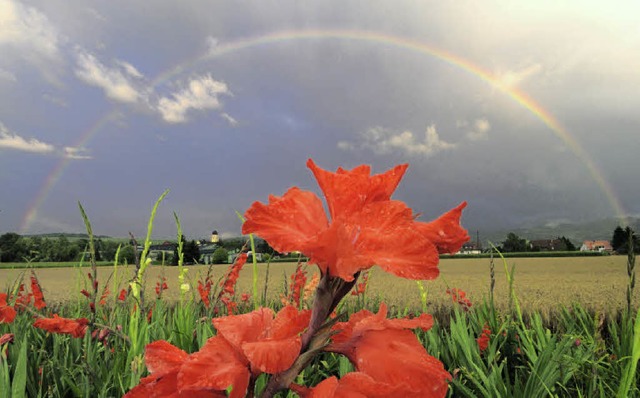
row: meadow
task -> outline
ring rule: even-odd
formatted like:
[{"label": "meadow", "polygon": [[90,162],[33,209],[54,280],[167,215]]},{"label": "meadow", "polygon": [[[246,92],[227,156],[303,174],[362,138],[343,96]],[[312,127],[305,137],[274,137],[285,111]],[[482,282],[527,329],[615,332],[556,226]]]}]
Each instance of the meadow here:
[{"label": "meadow", "polygon": [[[446,258],[438,262],[438,248],[425,238],[419,248],[414,241],[398,250],[390,246],[379,252],[377,234],[361,249],[387,263],[385,272],[373,266],[375,259],[351,269],[358,256],[342,264],[335,259],[346,252],[335,249],[346,241],[320,247],[330,259],[321,278],[316,267],[297,263],[245,264],[247,253],[238,256],[234,265],[196,266],[155,266],[147,256],[155,213],[165,191],[152,210],[145,246],[138,265],[80,267],[0,270],[0,398],[45,397],[151,397],[155,396],[260,397],[464,397],[640,397],[640,377],[636,369],[640,354],[640,319],[637,308],[633,256],[502,258]],[[468,237],[458,223],[463,204],[445,215],[443,223],[424,233],[441,240],[441,247],[453,253]],[[414,230],[413,217],[396,219],[404,236]],[[248,209],[243,228],[258,225],[250,217],[262,220]],[[265,234],[281,231],[268,221]],[[300,244],[299,235],[290,234],[291,246]],[[280,210],[257,206],[253,211],[266,212]],[[91,225],[80,207],[90,237]],[[381,201],[377,208],[399,206]],[[182,230],[176,215],[178,236]]]},{"label": "meadow", "polygon": [[[538,311],[545,316],[553,309],[574,304],[598,311],[614,311],[623,308],[626,302],[626,287],[628,280],[626,273],[627,256],[599,256],[587,257],[506,258],[508,268],[515,266],[515,287],[524,311]],[[428,302],[431,307],[451,306],[451,298],[446,292],[446,288],[457,288],[465,291],[474,303],[489,298],[490,280],[489,272],[491,260],[487,258],[446,258],[440,261],[440,276],[432,281],[425,282],[424,286],[428,289]],[[416,310],[421,306],[419,290],[414,281],[398,278],[375,267],[371,270],[367,293],[368,298],[386,302],[393,308]],[[53,267],[36,271],[47,299],[52,303],[63,303],[70,300],[79,300],[84,298],[80,293],[85,283],[88,268]],[[263,281],[268,279],[267,294],[268,301],[277,301],[285,285],[289,283],[289,277],[295,270],[297,263],[259,263],[258,268],[258,280]],[[153,295],[153,287],[162,275],[166,276],[168,289],[162,293],[165,300],[174,301],[179,298],[178,279],[178,266],[150,266],[146,273],[147,295]],[[115,286],[113,276],[114,266],[102,266],[98,268],[98,280],[103,281],[110,280],[110,291],[122,289],[135,274],[135,266],[118,266]],[[503,310],[508,305],[509,293],[505,268],[498,257],[494,262],[496,280],[494,294],[496,308]],[[26,270],[22,269],[0,269],[0,288],[5,291],[8,283],[18,278]],[[195,287],[196,281],[208,272],[209,266],[196,265],[187,267],[187,277]],[[237,284],[237,291],[251,293],[253,275],[245,270],[240,274]],[[222,277],[229,265],[220,264],[211,266],[212,275],[216,279]],[[317,272],[315,266],[308,266],[310,273]],[[193,289],[190,294],[196,299],[197,292]],[[265,284],[261,284],[260,293],[264,291]],[[267,267],[270,273],[267,279]]]}]

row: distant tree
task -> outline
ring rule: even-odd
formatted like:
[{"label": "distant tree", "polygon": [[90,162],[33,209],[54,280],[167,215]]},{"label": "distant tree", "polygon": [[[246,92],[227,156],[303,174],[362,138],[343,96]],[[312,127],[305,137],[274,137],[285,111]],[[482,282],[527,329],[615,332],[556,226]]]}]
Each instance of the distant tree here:
[{"label": "distant tree", "polygon": [[135,250],[134,246],[130,245],[123,245],[118,255],[118,262],[121,264],[135,264]]},{"label": "distant tree", "polygon": [[502,243],[502,251],[507,252],[524,252],[529,251],[529,248],[526,239],[520,237],[514,233],[509,233],[506,238]]},{"label": "distant tree", "polygon": [[558,238],[562,243],[564,246],[565,247],[560,249],[562,250],[571,251],[576,251],[577,249],[575,245],[567,238],[565,236],[561,236],[563,237]]},{"label": "distant tree", "polygon": [[623,251],[626,253],[626,247],[628,243],[628,236],[624,229],[620,226],[617,226],[614,230],[612,238],[611,243],[613,250],[619,253]]},{"label": "distant tree", "polygon": [[184,263],[195,263],[199,262],[200,256],[199,248],[195,240],[190,241],[185,243],[183,248],[184,258]]},{"label": "distant tree", "polygon": [[629,244],[631,240],[634,248],[634,252],[640,253],[640,240],[633,230],[628,226],[623,229],[619,225],[614,231],[613,236],[611,242],[612,247],[615,252],[619,254],[627,254],[629,250]]},{"label": "distant tree", "polygon": [[228,252],[225,248],[221,247],[219,247],[213,252],[212,257],[212,263],[215,264],[220,264],[227,263],[228,259]]},{"label": "distant tree", "polygon": [[0,236],[0,262],[22,262],[24,256],[28,255],[26,244],[21,236],[17,233],[9,232]]}]

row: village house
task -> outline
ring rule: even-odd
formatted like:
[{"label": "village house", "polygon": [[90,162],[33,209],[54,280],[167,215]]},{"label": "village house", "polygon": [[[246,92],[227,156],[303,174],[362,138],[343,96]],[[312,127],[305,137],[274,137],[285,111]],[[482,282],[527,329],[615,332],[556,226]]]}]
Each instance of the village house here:
[{"label": "village house", "polygon": [[580,251],[608,252],[612,252],[613,249],[609,241],[603,240],[585,240],[580,248]]}]

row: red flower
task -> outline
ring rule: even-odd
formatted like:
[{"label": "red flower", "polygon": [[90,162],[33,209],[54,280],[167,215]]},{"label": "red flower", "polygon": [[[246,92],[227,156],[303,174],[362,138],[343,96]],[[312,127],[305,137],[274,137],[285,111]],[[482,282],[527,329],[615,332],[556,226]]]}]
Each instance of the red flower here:
[{"label": "red flower", "polygon": [[221,294],[227,294],[232,297],[235,293],[235,286],[241,270],[245,264],[247,260],[247,253],[241,253],[235,260],[228,270],[226,279],[221,283],[222,290]]},{"label": "red flower", "polygon": [[491,331],[486,323],[482,331],[481,336],[476,339],[479,349],[482,352],[486,350],[488,348],[490,340]]},{"label": "red flower", "polygon": [[446,289],[446,293],[451,295],[453,302],[457,303],[461,306],[464,311],[468,311],[472,305],[471,301],[467,298],[465,292],[457,288],[451,289]]},{"label": "red flower", "polygon": [[367,285],[368,277],[369,277],[368,273],[366,273],[362,275],[362,282],[357,284],[355,288],[351,293],[351,295],[357,296],[365,294]]},{"label": "red flower", "polygon": [[371,176],[369,166],[362,165],[350,171],[339,168],[335,174],[317,167],[311,159],[307,164],[314,174],[327,201],[331,222],[326,216],[321,200],[313,193],[293,187],[281,197],[270,196],[268,205],[256,201],[246,212],[242,233],[255,233],[265,239],[276,251],[287,252],[299,250],[310,257],[309,262],[317,264],[322,271],[351,282],[358,271],[370,268],[376,264],[392,274],[411,279],[434,279],[438,274],[438,253],[444,251],[455,252],[468,238],[467,232],[457,223],[465,202],[431,223],[416,222],[412,210],[401,202],[389,199],[404,174],[408,165],[400,165],[383,174]]},{"label": "red flower", "polygon": [[31,279],[31,288],[34,299],[34,307],[37,309],[41,309],[46,307],[46,305],[41,288],[35,274],[32,274]]},{"label": "red flower", "polygon": [[243,293],[241,296],[241,301],[244,303],[248,302],[250,298],[250,294],[246,293]]},{"label": "red flower", "polygon": [[151,375],[141,379],[140,384],[128,392],[124,397],[133,398],[170,397],[176,398],[181,397],[197,398],[214,397],[226,397],[225,391],[196,391],[192,390],[180,392],[178,390],[177,376],[181,366],[189,356],[187,353],[165,341],[160,340],[148,344],[145,348],[145,363]]},{"label": "red flower", "polygon": [[25,287],[24,289],[24,284],[20,284],[18,291],[17,297],[15,301],[15,304],[16,308],[20,309],[20,307],[27,307],[30,303],[32,295],[31,293],[25,294],[24,295]]},{"label": "red flower", "polygon": [[386,319],[386,305],[382,304],[377,315],[365,310],[353,314],[348,322],[337,323],[332,329],[339,332],[332,338],[333,342],[326,348],[327,351],[340,353],[348,357],[358,371],[367,374],[377,382],[396,387],[403,391],[394,395],[396,396],[445,397],[448,387],[447,382],[452,376],[445,370],[442,363],[428,354],[414,333],[409,329],[414,328],[429,329],[433,324],[432,317],[426,313],[412,319]]},{"label": "red flower", "polygon": [[5,344],[12,343],[14,339],[14,334],[12,333],[7,333],[0,336],[0,346]]},{"label": "red flower", "polygon": [[34,323],[35,327],[43,329],[52,333],[67,334],[77,338],[85,335],[87,328],[88,321],[86,318],[70,319],[60,317],[55,313],[52,318],[38,318]]},{"label": "red flower", "polygon": [[[141,380],[140,385],[131,390],[125,397],[193,397],[226,397],[225,391],[232,386],[229,398],[240,398],[245,396],[252,374],[257,375],[262,372],[277,373],[289,368],[297,357],[301,348],[300,334],[309,322],[310,311],[300,311],[290,306],[284,308],[274,316],[272,309],[264,308],[242,315],[214,318],[213,323],[218,331],[217,335],[209,339],[199,351],[190,355],[164,341],[157,341],[146,346],[145,363],[151,375]],[[196,393],[209,395],[192,395]]]},{"label": "red flower", "polygon": [[12,307],[8,305],[7,300],[7,293],[0,293],[0,323],[12,323],[17,315],[16,310]]},{"label": "red flower", "polygon": [[262,308],[246,314],[214,318],[213,323],[219,333],[215,337],[209,339],[199,352],[192,354],[182,367],[178,376],[179,388],[189,389],[212,388],[223,390],[233,384],[234,387],[230,397],[244,397],[251,374],[257,375],[263,372],[274,374],[288,369],[299,355],[301,347],[300,333],[307,327],[311,315],[310,311],[298,311],[294,306],[286,306],[275,315],[270,308]]},{"label": "red flower", "polygon": [[164,290],[168,289],[168,286],[166,282],[166,278],[162,276],[161,280],[156,283],[156,284],[155,290],[157,298],[161,298],[161,294]]},{"label": "red flower", "polygon": [[81,295],[82,293],[85,297],[89,298],[90,297],[90,293],[85,289],[82,289],[81,291]]},{"label": "red flower", "polygon": [[307,388],[293,384],[290,388],[302,398],[362,398],[366,397],[371,398],[401,397],[404,392],[400,386],[394,386],[382,383],[375,380],[370,376],[364,373],[358,372],[350,372],[345,375],[339,380],[334,376],[327,378],[312,388]]},{"label": "red flower", "polygon": [[126,299],[127,294],[127,290],[126,289],[122,289],[119,294],[118,299],[120,301],[124,302]]},{"label": "red flower", "polygon": [[210,301],[209,296],[211,293],[211,281],[208,280],[207,283],[202,283],[202,281],[198,281],[198,293],[200,293],[200,298],[206,309],[207,307],[208,309],[211,304],[211,299]]}]

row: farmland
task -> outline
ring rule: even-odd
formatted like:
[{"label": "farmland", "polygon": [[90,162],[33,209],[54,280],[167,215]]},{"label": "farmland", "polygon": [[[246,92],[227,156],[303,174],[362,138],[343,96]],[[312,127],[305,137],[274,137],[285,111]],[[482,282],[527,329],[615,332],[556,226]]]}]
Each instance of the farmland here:
[{"label": "farmland", "polygon": [[[581,304],[585,308],[608,311],[623,308],[626,301],[626,256],[599,256],[595,257],[518,258],[506,259],[509,268],[515,265],[515,289],[524,310],[540,312],[544,314],[561,305]],[[435,307],[450,303],[451,299],[445,292],[447,287],[463,289],[475,303],[488,296],[490,281],[489,273],[490,259],[482,258],[476,259],[452,258],[440,260],[440,277],[426,283],[429,304]],[[417,309],[420,305],[419,292],[415,282],[395,277],[374,267],[371,274],[367,292],[368,299],[379,299],[399,308]],[[36,270],[48,302],[60,302],[82,298],[80,293],[88,268],[49,268]],[[146,272],[147,293],[151,294],[154,286],[162,274],[167,278],[168,289],[163,293],[163,298],[170,300],[178,298],[177,279],[178,267],[151,266]],[[293,274],[296,263],[274,263],[269,266],[269,280],[266,293],[271,300],[277,300],[283,291],[284,277]],[[496,282],[494,294],[496,306],[505,309],[509,297],[504,265],[498,257],[494,261]],[[248,263],[238,278],[237,292],[251,292],[252,274]],[[0,288],[4,288],[24,271],[19,269],[1,269],[0,274]],[[119,266],[117,272],[118,288],[126,287],[126,281],[132,277],[134,272],[134,266]],[[206,274],[208,266],[189,266],[187,277],[193,288],[201,275]],[[113,272],[113,267],[104,266],[98,268],[98,277],[101,282],[107,280]],[[228,265],[214,265],[212,269],[214,280],[222,277]],[[259,282],[266,279],[266,264],[258,264]],[[310,273],[317,272],[315,266],[309,266]],[[263,292],[264,284],[258,289]]]}]

